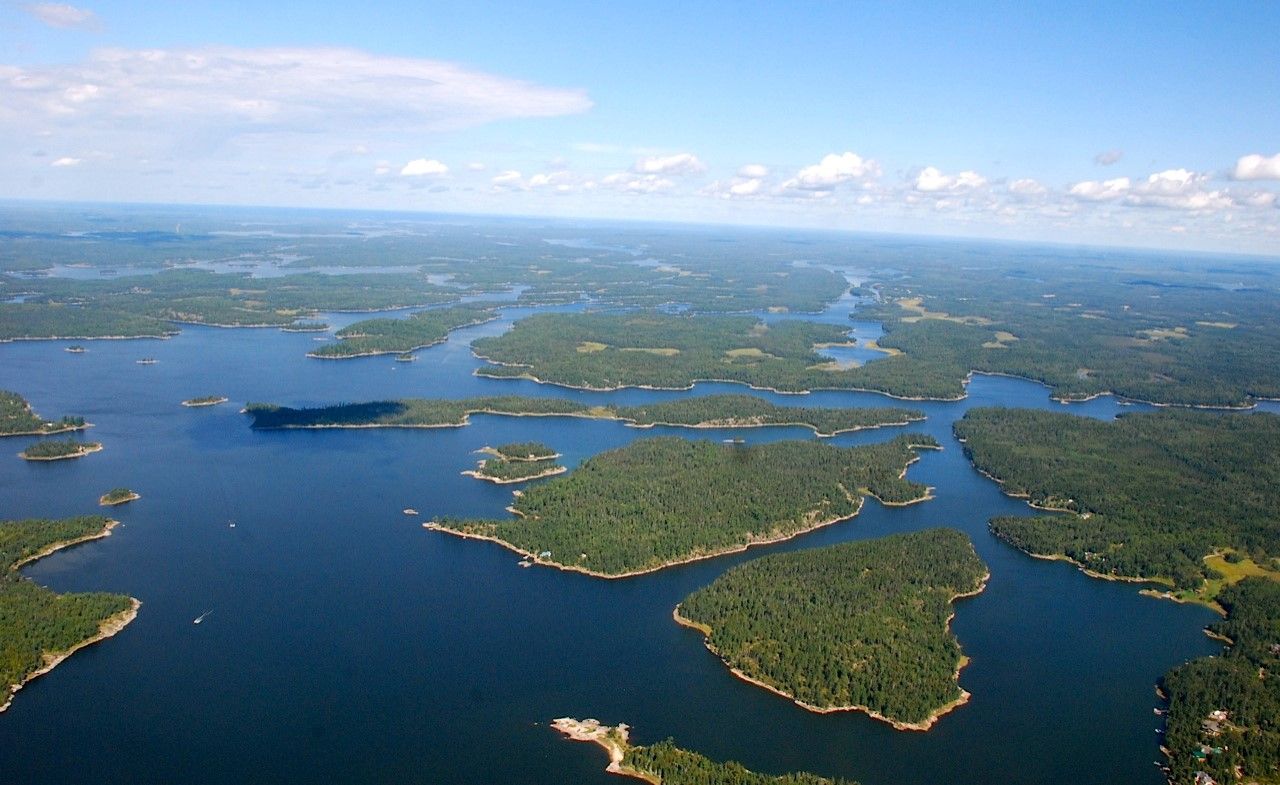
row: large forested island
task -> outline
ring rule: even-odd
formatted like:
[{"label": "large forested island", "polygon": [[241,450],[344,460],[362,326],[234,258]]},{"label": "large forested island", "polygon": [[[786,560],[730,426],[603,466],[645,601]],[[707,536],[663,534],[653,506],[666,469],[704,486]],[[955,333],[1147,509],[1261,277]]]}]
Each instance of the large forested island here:
[{"label": "large forested island", "polygon": [[1171,782],[1193,783],[1196,771],[1205,771],[1221,783],[1237,781],[1269,783],[1280,782],[1280,583],[1255,577],[1225,588],[1217,598],[1227,612],[1227,619],[1213,626],[1210,633],[1229,642],[1223,656],[1201,658],[1174,669],[1164,677],[1162,687],[1169,701],[1165,746],[1168,750]]},{"label": "large forested island", "polygon": [[1224,414],[1177,410],[1125,415],[1110,423],[1061,413],[1017,409],[973,408],[954,427],[976,467],[1000,481],[1008,494],[1027,498],[1031,504],[1066,514],[992,520],[992,531],[1001,539],[1036,556],[1067,559],[1100,576],[1151,579],[1167,582],[1181,599],[1209,599],[1228,573],[1211,565],[1234,565],[1229,571],[1241,578],[1251,570],[1274,573],[1280,565],[1280,417],[1268,414]]},{"label": "large forested island", "polygon": [[100,593],[57,594],[21,576],[18,567],[62,548],[109,534],[114,522],[100,516],[84,516],[58,520],[32,519],[0,522],[0,691],[0,712],[8,707],[12,695],[28,681],[47,672],[76,650],[115,634],[136,617],[139,602],[125,595]]},{"label": "large forested island", "polygon": [[725,380],[786,392],[803,392],[816,389],[858,389],[857,370],[834,365],[817,352],[816,346],[850,344],[847,328],[832,324],[791,320],[768,324],[751,316],[700,316],[646,312],[621,314],[538,314],[518,321],[509,333],[473,341],[474,353],[494,364],[476,369],[478,375],[503,378],[525,378],[578,388],[607,390],[633,386],[668,389],[687,389],[699,380]]},{"label": "large forested island", "polygon": [[752,772],[736,762],[716,763],[699,754],[677,747],[670,739],[650,745],[631,745],[628,725],[607,726],[591,719],[558,718],[551,725],[571,740],[597,743],[608,753],[610,762],[606,770],[611,773],[643,780],[654,785],[856,785],[853,781],[829,779],[805,772],[775,776]]},{"label": "large forested island", "polygon": [[937,448],[937,443],[929,436],[906,435],[878,444],[843,449],[815,441],[787,441],[756,445],[733,445],[668,437],[641,440],[588,459],[575,472],[523,492],[513,503],[514,520],[441,520],[432,527],[467,537],[493,540],[544,564],[610,578],[625,577],[788,538],[855,515],[868,494],[887,504],[908,504],[929,498],[929,488],[905,479],[906,470],[920,448]]},{"label": "large forested island", "polygon": [[711,395],[638,406],[595,406],[564,399],[509,396],[462,399],[406,399],[299,409],[254,402],[245,407],[255,429],[370,427],[442,427],[467,425],[470,414],[526,416],[570,416],[621,420],[641,428],[659,425],[698,428],[740,428],[773,425],[797,425],[811,428],[820,436],[893,425],[902,425],[925,419],[918,410],[889,407],[851,408],[785,407],[749,395]]},{"label": "large forested island", "polygon": [[45,420],[35,413],[28,401],[16,393],[10,391],[0,390],[0,436],[37,435],[47,435],[73,431],[89,427],[83,417],[65,416],[57,420],[49,421]]},{"label": "large forested island", "polygon": [[932,530],[762,557],[728,571],[711,584],[689,595],[674,614],[678,622],[697,628],[707,637],[706,645],[744,679],[795,700],[800,706],[817,711],[862,710],[901,729],[926,730],[943,714],[965,702],[969,695],[956,684],[964,658],[948,627],[954,599],[980,592],[989,573],[966,536],[953,528]]},{"label": "large forested island", "polygon": [[359,321],[337,331],[338,342],[322,346],[309,353],[310,357],[334,359],[390,354],[402,354],[442,342],[450,331],[466,326],[477,324],[496,318],[496,312],[488,308],[468,306],[449,306],[419,312],[402,319],[381,318]]}]

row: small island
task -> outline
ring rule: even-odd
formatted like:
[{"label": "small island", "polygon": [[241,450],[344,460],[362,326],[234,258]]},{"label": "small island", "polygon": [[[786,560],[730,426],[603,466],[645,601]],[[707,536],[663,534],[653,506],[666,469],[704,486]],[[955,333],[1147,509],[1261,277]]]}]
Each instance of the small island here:
[{"label": "small island", "polygon": [[114,506],[124,504],[141,498],[141,495],[130,489],[121,487],[113,489],[102,495],[99,499],[100,506]]},{"label": "small island", "polygon": [[640,779],[653,785],[857,785],[854,781],[829,779],[805,772],[774,776],[752,772],[735,762],[717,763],[699,754],[679,748],[670,740],[644,746],[632,745],[629,740],[629,727],[625,724],[607,726],[594,719],[578,720],[566,717],[553,720],[550,726],[571,740],[595,743],[607,752],[610,762],[606,768],[609,773]]},{"label": "small island", "polygon": [[205,407],[218,405],[226,402],[230,399],[224,396],[207,396],[183,400],[182,405],[186,407]]},{"label": "small island", "polygon": [[28,401],[16,393],[10,391],[0,390],[0,436],[52,435],[80,430],[90,427],[83,417],[73,417],[65,416],[55,421],[46,421],[35,413]]},{"label": "small island", "polygon": [[19,453],[19,457],[29,461],[49,461],[79,458],[104,449],[99,442],[83,442],[72,439],[66,440],[49,440],[36,442]]},{"label": "small island", "polygon": [[483,448],[480,452],[489,454],[494,457],[480,461],[476,469],[462,472],[464,475],[499,484],[517,483],[557,475],[567,471],[566,467],[553,462],[560,455],[551,448],[539,442],[523,442]]},{"label": "small island", "polygon": [[101,516],[84,516],[59,520],[32,519],[0,522],[0,609],[0,676],[0,712],[8,708],[14,694],[29,681],[47,673],[77,650],[115,635],[135,618],[140,604],[136,599],[120,594],[94,593],[58,594],[20,575],[19,568],[61,549],[109,535],[116,522]]},{"label": "small island", "polygon": [[919,410],[888,407],[825,408],[780,406],[751,395],[708,395],[639,406],[608,407],[585,404],[566,399],[507,396],[460,399],[409,399],[348,404],[311,408],[293,408],[253,402],[245,407],[255,429],[310,428],[421,428],[466,426],[472,414],[515,416],[562,416],[619,420],[633,427],[647,428],[662,426],[707,429],[715,428],[734,429],[773,426],[806,426],[822,437],[866,429],[906,425],[926,418]]},{"label": "small island", "polygon": [[327,332],[330,326],[326,323],[321,321],[300,321],[281,327],[281,331],[301,333],[308,332]]},{"label": "small island", "polygon": [[955,599],[979,594],[990,575],[965,534],[953,529],[935,529],[788,553],[767,555],[732,569],[682,601],[673,614],[677,623],[697,629],[706,637],[706,647],[722,659],[739,678],[793,700],[802,707],[815,712],[862,711],[901,730],[928,730],[942,715],[965,703],[970,695],[956,683],[966,661],[949,626]]},{"label": "small island", "polygon": [[641,440],[587,459],[575,472],[523,491],[512,504],[513,520],[435,520],[426,527],[463,537],[497,542],[537,563],[605,578],[623,578],[782,540],[853,517],[860,511],[864,496],[874,496],[886,505],[904,505],[931,499],[929,487],[905,480],[906,468],[918,458],[917,450],[939,448],[933,438],[922,435],[905,435],[883,443],[846,448],[815,441],[785,441],[756,445],[741,445],[663,437]]},{"label": "small island", "polygon": [[425,310],[401,319],[378,318],[356,322],[336,332],[337,342],[317,348],[307,354],[308,358],[341,359],[388,354],[402,355],[443,342],[450,331],[496,319],[498,314],[494,309],[462,305],[456,305]]}]

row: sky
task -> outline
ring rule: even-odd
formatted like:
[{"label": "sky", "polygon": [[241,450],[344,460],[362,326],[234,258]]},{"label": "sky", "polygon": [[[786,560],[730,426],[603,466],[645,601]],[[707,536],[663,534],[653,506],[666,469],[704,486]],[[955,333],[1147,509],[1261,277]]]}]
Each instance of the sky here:
[{"label": "sky", "polygon": [[330,207],[770,225],[1271,254],[1280,250],[1280,2],[971,3],[777,2],[270,2],[137,2],[31,3],[0,0],[0,198]]}]

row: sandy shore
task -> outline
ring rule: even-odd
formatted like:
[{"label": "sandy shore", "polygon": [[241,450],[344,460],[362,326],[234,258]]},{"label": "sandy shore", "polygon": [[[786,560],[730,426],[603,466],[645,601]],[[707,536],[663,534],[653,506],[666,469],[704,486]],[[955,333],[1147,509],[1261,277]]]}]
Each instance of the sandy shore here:
[{"label": "sandy shore", "polygon": [[547,469],[540,473],[532,475],[514,478],[499,478],[483,474],[480,469],[461,471],[462,475],[501,485],[525,482],[566,473],[568,469],[563,466],[557,465]]},{"label": "sandy shore", "polygon": [[[673,609],[672,618],[677,624],[697,630],[704,636],[704,645],[708,651],[721,659],[735,677],[787,699],[804,709],[813,713],[824,714],[855,711],[862,712],[875,719],[889,724],[897,730],[927,731],[943,716],[968,702],[972,694],[957,685],[959,694],[957,698],[937,708],[926,718],[917,722],[906,722],[889,717],[862,705],[819,707],[799,700],[793,695],[775,686],[759,680],[730,665],[728,661],[709,641],[713,631],[710,626],[689,619],[680,615],[680,605]],[[951,599],[953,603],[959,599],[976,596],[984,590],[991,576],[989,571],[982,578],[976,590],[954,594]],[[961,672],[971,661],[962,654],[952,677],[958,681]],[[955,614],[954,608],[945,623],[948,633]]]},{"label": "sandy shore", "polygon": [[661,780],[653,775],[625,766],[623,762],[629,745],[629,726],[622,724],[615,726],[607,726],[594,719],[577,720],[572,718],[565,717],[553,720],[550,726],[572,740],[577,741],[595,743],[604,749],[609,756],[610,762],[606,769],[609,773],[641,779],[654,785],[661,785]]},{"label": "sandy shore", "polygon": [[224,397],[217,397],[212,400],[203,400],[191,399],[183,401],[181,405],[185,407],[202,407],[213,406],[228,402],[230,398]]}]

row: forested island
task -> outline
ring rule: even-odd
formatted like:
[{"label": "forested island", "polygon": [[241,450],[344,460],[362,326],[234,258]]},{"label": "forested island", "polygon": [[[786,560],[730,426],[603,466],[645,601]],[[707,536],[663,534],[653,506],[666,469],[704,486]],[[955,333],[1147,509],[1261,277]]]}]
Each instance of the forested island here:
[{"label": "forested island", "polygon": [[50,435],[79,430],[89,427],[83,417],[65,416],[55,421],[47,421],[36,414],[27,400],[18,394],[10,391],[0,390],[0,436],[41,435]]},{"label": "forested island", "polygon": [[616,314],[594,313],[541,313],[519,320],[508,333],[473,341],[473,352],[494,364],[476,369],[476,375],[501,378],[524,378],[576,388],[602,390],[632,387],[685,390],[698,381],[718,380],[739,382],[758,388],[789,392],[804,392],[817,389],[859,389],[854,369],[834,367],[814,349],[820,345],[849,345],[848,329],[839,325],[793,320],[769,324],[750,316],[679,315],[656,312]]},{"label": "forested island", "polygon": [[568,416],[621,420],[641,428],[662,425],[697,428],[740,428],[789,425],[810,427],[819,437],[877,427],[904,425],[925,419],[920,411],[890,407],[850,408],[784,407],[750,395],[709,395],[629,407],[587,405],[566,399],[509,396],[462,399],[406,399],[298,409],[254,402],[245,407],[255,429],[343,427],[433,427],[465,426],[471,414],[526,416]]},{"label": "forested island", "polygon": [[496,319],[498,314],[493,309],[458,305],[425,310],[402,319],[373,319],[356,322],[336,332],[337,342],[322,346],[308,353],[309,357],[336,359],[389,354],[402,354],[443,342],[450,331]]},{"label": "forested island", "polygon": [[829,779],[805,772],[773,776],[750,771],[737,762],[717,763],[697,753],[679,748],[670,739],[650,745],[631,745],[628,725],[606,726],[593,719],[579,720],[565,717],[554,720],[551,726],[571,740],[598,743],[607,753],[611,761],[605,770],[611,773],[643,780],[654,785],[858,785],[851,780]]},{"label": "forested island", "polygon": [[190,407],[205,407],[218,405],[226,402],[230,399],[224,396],[205,396],[184,400],[182,403],[183,406]]},{"label": "forested island", "polygon": [[868,494],[890,505],[903,505],[930,499],[930,488],[905,479],[907,466],[916,460],[918,449],[938,449],[936,441],[925,435],[904,435],[880,444],[843,448],[816,441],[786,441],[755,445],[733,445],[668,437],[639,440],[588,459],[572,473],[524,491],[514,502],[512,520],[438,520],[429,526],[460,536],[495,541],[540,563],[607,578],[627,577],[788,538],[856,515]]},{"label": "forested island", "polygon": [[734,568],[682,601],[674,614],[677,621],[704,633],[708,649],[723,659],[738,677],[784,696],[807,709],[820,712],[860,710],[901,729],[928,730],[940,716],[964,703],[969,695],[956,684],[965,659],[949,626],[955,599],[980,593],[989,574],[966,535],[952,528],[931,530],[761,557]]},{"label": "forested island", "polygon": [[519,442],[484,448],[480,452],[493,456],[479,462],[477,469],[464,471],[464,475],[500,484],[517,483],[564,473],[568,469],[554,461],[560,455],[547,445],[537,442]]},{"label": "forested island", "polygon": [[1210,633],[1228,643],[1223,655],[1196,659],[1167,673],[1161,687],[1169,702],[1165,740],[1170,769],[1170,782],[1181,784],[1195,782],[1196,772],[1204,771],[1222,784],[1236,781],[1270,783],[1280,781],[1280,582],[1254,577],[1224,588],[1218,598],[1228,617],[1210,628]]},{"label": "forested island", "polygon": [[1210,601],[1229,573],[1211,566],[1218,558],[1239,579],[1252,571],[1280,578],[1280,494],[1280,417],[1269,414],[1233,414],[1175,410],[1124,415],[1111,422],[1058,413],[1019,409],[980,408],[970,410],[954,428],[974,466],[1000,482],[1007,494],[1028,499],[1030,505],[1066,514],[993,519],[991,529],[999,538],[1035,556],[1067,559],[1101,577],[1156,580],[1170,585],[1176,598]]},{"label": "forested island", "polygon": [[29,461],[48,461],[79,458],[103,449],[101,443],[95,442],[84,442],[73,439],[64,440],[44,440],[33,443],[19,453],[19,457]]},{"label": "forested island", "polygon": [[130,502],[141,498],[141,495],[131,489],[123,487],[119,487],[111,490],[104,494],[99,499],[100,506],[114,506]]},{"label": "forested island", "polygon": [[14,694],[27,682],[50,671],[74,651],[113,635],[133,620],[140,604],[136,599],[121,594],[93,593],[58,594],[21,576],[17,568],[60,549],[108,535],[115,522],[99,515],[56,520],[32,519],[0,522],[0,686],[0,712],[7,708]]}]

